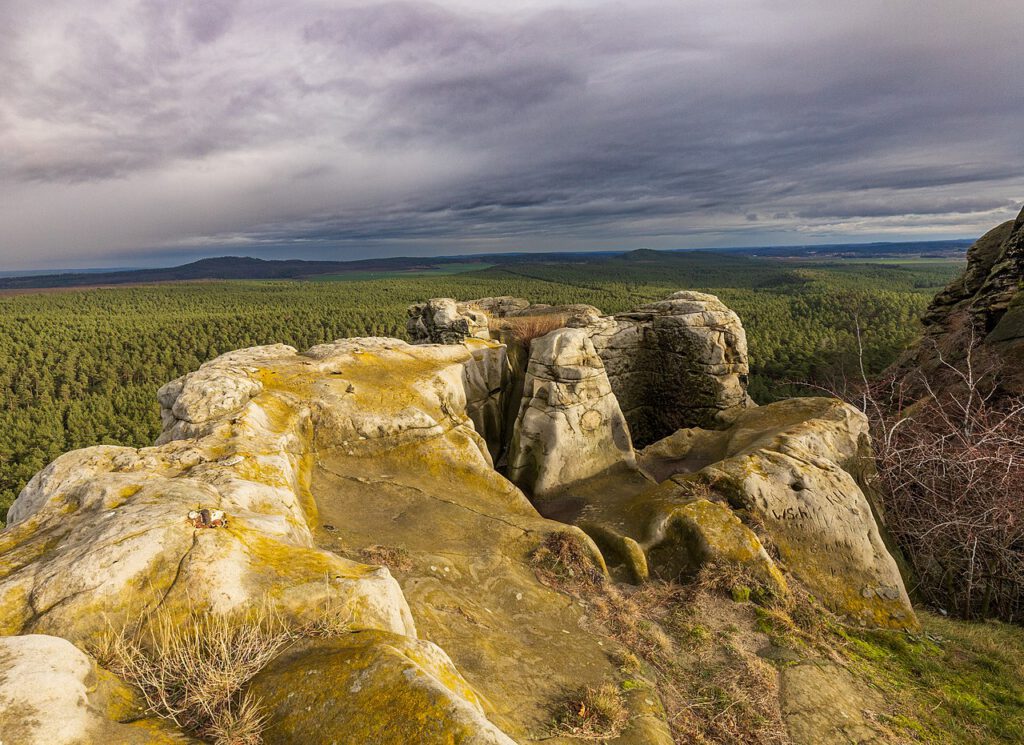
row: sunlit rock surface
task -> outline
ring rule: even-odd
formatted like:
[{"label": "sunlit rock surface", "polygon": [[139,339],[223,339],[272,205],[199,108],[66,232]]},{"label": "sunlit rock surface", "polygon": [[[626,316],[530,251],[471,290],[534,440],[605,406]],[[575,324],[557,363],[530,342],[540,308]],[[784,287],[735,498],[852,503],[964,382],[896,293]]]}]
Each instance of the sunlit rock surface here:
[{"label": "sunlit rock surface", "polygon": [[[261,608],[294,625],[334,616],[348,621],[340,638],[306,640],[273,660],[249,685],[265,704],[268,743],[325,740],[343,743],[570,743],[572,739],[552,730],[552,706],[580,686],[624,685],[622,646],[594,618],[594,609],[541,580],[534,558],[553,534],[565,534],[582,546],[592,573],[632,584],[655,578],[685,581],[707,563],[740,565],[781,596],[798,580],[851,623],[912,628],[914,615],[856,474],[869,446],[863,416],[835,400],[802,399],[756,408],[745,394],[746,349],[739,319],[712,296],[680,292],[665,301],[611,319],[585,307],[539,308],[513,298],[489,298],[467,308],[454,301],[433,304],[433,330],[454,328],[469,310],[481,314],[449,343],[415,344],[380,337],[339,340],[301,352],[280,344],[225,354],[159,389],[164,429],[154,448],[93,447],[63,455],[34,477],[12,507],[0,541],[0,640],[13,647],[46,637],[70,691],[96,664],[80,653],[107,633],[158,611],[187,623],[196,612],[240,619]],[[630,721],[617,745],[667,743],[668,724],[652,679],[633,670],[625,699]],[[563,319],[570,326],[505,343],[476,336],[495,317],[528,318],[531,312]],[[86,703],[51,702],[76,727],[122,727],[129,721],[86,693]],[[630,410],[650,435],[674,428],[638,453],[632,447]],[[50,674],[42,654],[18,656],[17,677]],[[164,725],[152,724],[160,738],[180,736]],[[23,707],[48,705],[37,697]]]}]

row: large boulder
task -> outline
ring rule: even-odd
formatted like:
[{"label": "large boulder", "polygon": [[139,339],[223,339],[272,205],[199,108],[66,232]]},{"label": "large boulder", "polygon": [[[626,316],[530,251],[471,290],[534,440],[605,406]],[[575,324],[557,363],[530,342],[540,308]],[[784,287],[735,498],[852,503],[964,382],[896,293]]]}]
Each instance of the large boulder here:
[{"label": "large boulder", "polygon": [[749,367],[745,332],[738,317],[714,296],[698,292],[682,291],[633,311],[597,321],[589,325],[593,345],[604,363],[610,383],[629,424],[634,441],[642,447],[685,427],[717,428],[727,425],[752,404],[746,392]]},{"label": "large boulder", "polygon": [[422,303],[411,305],[408,310],[407,333],[412,343],[457,344],[468,338],[489,339],[490,335],[488,329],[489,317],[487,313],[468,304],[460,303],[450,298],[435,298]]},{"label": "large boulder", "polygon": [[[387,570],[356,563],[315,547],[313,537],[317,509],[308,490],[317,425],[330,419],[332,397],[347,395],[329,388],[304,400],[280,380],[305,373],[314,392],[314,371],[327,367],[286,347],[230,353],[160,391],[168,414],[160,446],[138,449],[102,445],[65,454],[37,474],[10,508],[10,528],[0,536],[0,634],[47,633],[82,642],[94,641],[113,623],[124,623],[156,607],[185,616],[197,608],[227,614],[273,599],[276,611],[299,622],[318,604],[350,608],[356,625],[414,634],[414,624],[401,590]],[[407,426],[422,425],[424,417],[409,412]],[[359,427],[358,416],[344,418],[348,427]],[[456,386],[462,386],[460,366]]]},{"label": "large boulder", "polygon": [[0,636],[0,742],[12,745],[81,745],[85,743],[116,743],[124,745],[167,745],[199,742],[186,737],[165,721],[151,717],[134,691],[97,665],[95,661],[65,639],[42,635]]},{"label": "large boulder", "polygon": [[899,570],[881,535],[876,513],[858,480],[865,459],[871,459],[867,420],[860,411],[835,399],[801,397],[744,411],[730,428],[722,431],[684,430],[640,453],[639,463],[654,478],[665,479],[655,492],[661,504],[691,500],[694,493],[715,494],[770,539],[786,568],[803,581],[828,607],[855,624],[915,629],[917,622]]},{"label": "large boulder", "polygon": [[[384,632],[364,632],[333,640],[314,640],[292,647],[256,676],[249,690],[263,702],[271,723],[264,736],[270,742],[289,743],[331,742],[340,745],[367,745],[371,743],[416,743],[420,745],[515,745],[514,741],[488,721],[476,693],[455,668],[448,656],[434,644]],[[307,684],[311,678],[317,682],[313,687]]]},{"label": "large boulder", "polygon": [[577,328],[562,328],[532,341],[522,400],[509,453],[509,478],[536,499],[556,494],[570,485],[616,469],[635,469],[635,459],[628,427],[607,378],[601,358],[597,354],[586,330]]}]

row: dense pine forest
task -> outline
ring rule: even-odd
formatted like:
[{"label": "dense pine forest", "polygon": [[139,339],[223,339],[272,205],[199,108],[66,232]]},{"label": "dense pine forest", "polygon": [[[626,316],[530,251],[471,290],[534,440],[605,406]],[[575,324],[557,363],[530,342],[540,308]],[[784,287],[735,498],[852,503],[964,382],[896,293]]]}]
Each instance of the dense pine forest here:
[{"label": "dense pine forest", "polygon": [[931,297],[960,268],[955,262],[875,263],[832,261],[819,263],[772,261],[712,253],[671,254],[642,251],[598,260],[515,261],[468,273],[433,276],[393,276],[357,281],[247,281],[164,284],[121,288],[46,292],[0,297],[0,519],[29,477],[66,450],[103,443],[139,446],[150,444],[160,431],[155,391],[163,383],[224,352],[246,346],[283,341],[300,349],[335,338],[358,335],[403,336],[407,305],[437,295],[465,298],[511,294],[549,303],[590,303],[609,313],[626,310],[679,289],[696,289],[716,294],[740,315],[747,330],[752,361],[751,394],[759,402],[812,391],[805,383],[829,385],[857,371],[857,328],[863,329],[864,357],[870,373],[882,370],[917,333],[917,319]]}]

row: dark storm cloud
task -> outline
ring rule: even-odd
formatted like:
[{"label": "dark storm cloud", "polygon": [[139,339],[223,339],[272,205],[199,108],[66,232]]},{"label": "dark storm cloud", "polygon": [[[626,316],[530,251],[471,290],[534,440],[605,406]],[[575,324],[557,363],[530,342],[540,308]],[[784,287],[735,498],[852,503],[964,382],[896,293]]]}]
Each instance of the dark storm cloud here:
[{"label": "dark storm cloud", "polygon": [[550,248],[593,240],[619,246],[792,241],[800,235],[854,237],[972,234],[1009,215],[1023,195],[1024,102],[1015,92],[1024,24],[1011,0],[987,0],[967,6],[954,0],[856,3],[677,0],[633,4],[552,0],[506,6],[466,0],[325,4],[309,0],[284,4],[260,0],[166,0],[36,3],[0,0],[0,220],[0,265],[36,261],[72,263],[144,247],[165,252],[174,245],[232,247],[337,245],[341,254],[430,248],[437,251]]}]

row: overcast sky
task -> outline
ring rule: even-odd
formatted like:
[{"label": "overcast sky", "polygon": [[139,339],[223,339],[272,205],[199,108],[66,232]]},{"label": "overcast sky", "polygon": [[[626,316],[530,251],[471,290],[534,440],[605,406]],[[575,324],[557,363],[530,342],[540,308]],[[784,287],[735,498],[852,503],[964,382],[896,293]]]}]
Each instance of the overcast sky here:
[{"label": "overcast sky", "polygon": [[348,3],[307,0],[0,0],[0,269],[144,265],[219,254],[329,258],[497,251],[781,244],[974,236],[1018,211],[1024,198],[1024,17],[1019,0],[673,0],[664,2],[559,0]]}]

